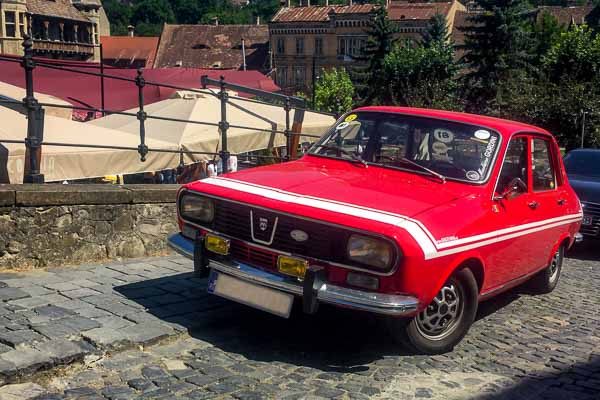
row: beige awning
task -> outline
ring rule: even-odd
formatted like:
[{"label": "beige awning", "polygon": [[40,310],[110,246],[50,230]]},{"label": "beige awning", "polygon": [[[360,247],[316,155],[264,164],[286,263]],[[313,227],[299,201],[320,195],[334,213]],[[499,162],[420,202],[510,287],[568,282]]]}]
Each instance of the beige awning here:
[{"label": "beige awning", "polygon": [[[0,83],[0,94],[15,100],[21,101],[26,95],[26,90],[20,87],[1,82]],[[56,97],[38,92],[34,92],[34,97],[41,103],[53,104],[70,106],[73,105]],[[68,108],[50,107],[44,107],[46,115],[48,115],[68,119],[72,119],[72,110]],[[1,105],[8,107],[7,103]]]},{"label": "beige awning", "polygon": [[[241,153],[264,149],[270,146],[285,146],[285,135],[271,131],[276,130],[283,131],[285,127],[285,112],[282,107],[256,103],[230,98],[227,108],[227,121],[231,126],[228,130],[228,151],[232,153]],[[168,142],[188,151],[209,152],[218,152],[221,148],[221,140],[218,127],[185,122],[178,122],[148,119],[145,124],[147,137]],[[206,122],[217,124],[221,118],[221,109],[220,100],[210,93],[201,94],[193,92],[179,92],[172,98],[145,106],[145,111],[148,115]],[[112,115],[86,123],[92,125],[116,129],[134,134],[139,132],[139,123],[135,117],[119,115]],[[303,133],[322,135],[335,121],[333,117],[311,112],[305,112],[302,128]],[[193,162],[214,158],[209,155],[186,155],[186,162]],[[315,138],[302,137],[300,141],[315,141]],[[232,126],[250,126],[255,129],[237,128]],[[294,110],[290,114],[290,125],[293,121]],[[137,108],[129,111],[136,114]],[[264,129],[271,132],[258,131]]]},{"label": "beige awning", "polygon": [[[41,171],[45,176],[46,182],[99,177],[107,175],[139,173],[177,167],[180,156],[176,153],[150,152],[145,162],[141,162],[136,150],[118,150],[78,147],[56,146],[45,145],[42,149]],[[128,133],[46,115],[44,127],[44,142],[54,142],[93,145],[111,145],[137,148],[140,143],[138,135]],[[12,144],[2,143],[1,139],[16,140],[24,140],[27,134],[27,119],[23,114],[0,106],[0,183],[22,183],[25,149],[24,144]],[[146,141],[147,147],[177,150],[178,146],[148,137]]]}]

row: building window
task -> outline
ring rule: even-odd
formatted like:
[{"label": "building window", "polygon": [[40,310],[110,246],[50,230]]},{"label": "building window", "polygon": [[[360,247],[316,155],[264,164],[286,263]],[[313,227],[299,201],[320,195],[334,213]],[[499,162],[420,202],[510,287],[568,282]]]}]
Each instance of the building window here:
[{"label": "building window", "polygon": [[92,28],[93,32],[93,44],[99,44],[98,29],[97,24],[93,24]]},{"label": "building window", "polygon": [[278,38],[276,44],[276,48],[277,54],[284,54],[285,52],[285,39],[283,38]]},{"label": "building window", "polygon": [[314,54],[318,56],[324,55],[323,54],[323,39],[319,37],[318,37],[316,38],[315,39],[315,43]]},{"label": "building window", "polygon": [[281,67],[277,67],[276,81],[277,85],[281,87],[285,87],[287,84],[288,79],[287,78],[287,74],[288,68],[285,66]]},{"label": "building window", "polygon": [[16,15],[14,11],[5,11],[4,15],[5,23],[5,27],[6,37],[16,37]]},{"label": "building window", "polygon": [[306,72],[306,68],[303,66],[297,66],[295,67],[294,68],[294,82],[296,86],[303,86],[305,83]]},{"label": "building window", "polygon": [[367,41],[366,37],[361,37],[351,36],[353,37],[347,36],[349,37],[338,37],[338,55],[341,56],[355,57],[361,55]]},{"label": "building window", "polygon": [[304,38],[296,38],[296,54],[300,55],[304,54]]},{"label": "building window", "polygon": [[26,27],[26,15],[23,13],[19,13],[19,29],[21,37],[24,37],[27,32]]}]

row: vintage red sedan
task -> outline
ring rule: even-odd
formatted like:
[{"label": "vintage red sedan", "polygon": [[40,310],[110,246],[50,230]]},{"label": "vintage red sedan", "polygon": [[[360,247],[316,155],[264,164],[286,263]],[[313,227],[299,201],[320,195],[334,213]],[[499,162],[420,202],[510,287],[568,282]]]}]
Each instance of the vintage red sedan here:
[{"label": "vintage red sedan", "polygon": [[565,250],[575,242],[582,217],[580,202],[568,183],[556,141],[546,130],[521,123],[464,113],[397,107],[366,107],[344,115],[300,160],[241,171],[188,184],[178,194],[179,232],[168,240],[173,248],[193,259],[196,273],[209,276],[208,292],[285,317],[289,316],[294,299],[301,300],[304,312],[314,313],[320,303],[387,315],[394,335],[423,354],[449,352],[468,331],[476,315],[478,303],[531,278],[531,285],[543,294],[554,290],[559,279]]}]

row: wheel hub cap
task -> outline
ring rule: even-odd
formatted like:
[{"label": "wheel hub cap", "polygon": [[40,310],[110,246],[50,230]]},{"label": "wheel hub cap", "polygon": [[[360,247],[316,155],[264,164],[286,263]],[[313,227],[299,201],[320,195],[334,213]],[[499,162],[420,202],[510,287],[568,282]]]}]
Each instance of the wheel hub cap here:
[{"label": "wheel hub cap", "polygon": [[440,340],[447,336],[453,331],[462,312],[463,303],[461,299],[460,292],[454,284],[449,283],[444,286],[428,307],[417,316],[417,329],[426,337],[433,340]]}]

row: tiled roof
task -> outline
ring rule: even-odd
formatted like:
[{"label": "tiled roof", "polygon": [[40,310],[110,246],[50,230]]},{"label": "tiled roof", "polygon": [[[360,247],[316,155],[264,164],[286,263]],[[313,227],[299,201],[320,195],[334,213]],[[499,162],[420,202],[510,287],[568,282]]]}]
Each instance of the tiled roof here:
[{"label": "tiled roof", "polygon": [[100,39],[103,49],[103,58],[117,61],[120,60],[128,60],[132,62],[135,60],[146,60],[146,65],[150,67],[153,65],[157,50],[159,39],[158,37],[140,37],[118,36],[102,36]]},{"label": "tiled roof", "polygon": [[56,17],[72,20],[90,22],[90,20],[86,17],[72,4],[70,0],[27,0],[27,10],[33,14],[35,14]]},{"label": "tiled roof", "polygon": [[396,2],[391,2],[388,8],[388,15],[391,20],[430,20],[435,14],[439,13],[445,15],[447,15],[451,7],[452,3],[449,2],[445,3],[418,3]]},{"label": "tiled roof", "polygon": [[161,35],[155,63],[155,68],[179,66],[189,68],[241,69],[243,63],[242,48],[241,43],[243,38],[245,42],[245,49],[247,69],[262,70],[266,68],[268,59],[268,44],[269,38],[268,27],[264,25],[172,25],[166,24]]},{"label": "tiled roof", "polygon": [[593,10],[593,6],[575,6],[571,7],[551,6],[542,6],[538,8],[538,19],[545,11],[553,16],[558,20],[559,24],[567,26],[571,23],[572,19],[577,25],[585,23],[585,19],[588,14]]},{"label": "tiled roof", "polygon": [[324,22],[329,21],[330,12],[337,15],[350,14],[366,14],[372,12],[376,5],[370,4],[357,4],[350,6],[342,6],[338,5],[330,6],[317,6],[295,7],[285,7],[280,9],[270,21],[274,23],[289,22]]}]

